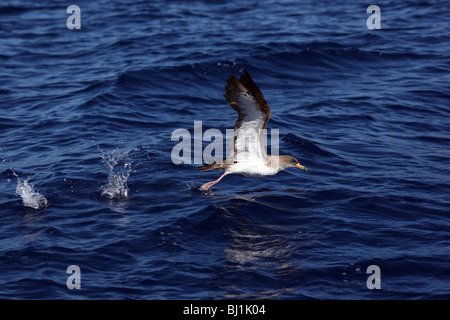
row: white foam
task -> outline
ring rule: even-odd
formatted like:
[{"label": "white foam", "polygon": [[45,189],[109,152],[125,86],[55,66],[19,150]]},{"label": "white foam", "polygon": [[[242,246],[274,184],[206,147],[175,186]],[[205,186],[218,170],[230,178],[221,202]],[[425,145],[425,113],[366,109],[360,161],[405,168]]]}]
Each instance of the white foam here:
[{"label": "white foam", "polygon": [[18,183],[16,189],[16,194],[21,196],[24,206],[29,207],[35,209],[41,209],[48,206],[48,201],[43,195],[39,193],[34,190],[33,185],[28,183],[28,180],[23,181],[18,177]]}]

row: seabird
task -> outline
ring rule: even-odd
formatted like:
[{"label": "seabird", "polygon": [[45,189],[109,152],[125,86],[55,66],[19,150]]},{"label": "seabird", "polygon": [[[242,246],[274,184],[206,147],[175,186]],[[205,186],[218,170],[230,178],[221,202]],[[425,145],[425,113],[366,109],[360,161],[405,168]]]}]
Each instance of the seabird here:
[{"label": "seabird", "polygon": [[224,96],[227,100],[229,105],[238,112],[238,118],[235,124],[234,133],[230,155],[225,159],[220,162],[215,161],[213,164],[205,164],[198,168],[200,171],[219,170],[224,172],[218,179],[204,184],[201,186],[200,190],[207,191],[214,185],[218,183],[222,178],[228,174],[240,174],[251,177],[260,177],[269,175],[273,175],[284,169],[294,167],[307,171],[307,167],[301,165],[296,158],[289,155],[274,156],[266,154],[264,143],[264,132],[271,115],[271,111],[262,93],[249,74],[245,69],[239,80],[233,74],[228,78]]}]

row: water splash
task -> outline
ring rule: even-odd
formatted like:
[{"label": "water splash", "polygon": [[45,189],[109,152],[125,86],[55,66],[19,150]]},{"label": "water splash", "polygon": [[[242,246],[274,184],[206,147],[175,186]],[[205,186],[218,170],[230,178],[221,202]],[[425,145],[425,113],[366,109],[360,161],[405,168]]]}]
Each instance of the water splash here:
[{"label": "water splash", "polygon": [[127,185],[127,181],[130,175],[132,162],[128,158],[129,151],[118,153],[116,149],[112,151],[108,152],[104,152],[99,148],[102,153],[103,162],[106,167],[108,171],[108,179],[107,184],[100,188],[101,195],[110,199],[127,199],[129,196],[129,189]]},{"label": "water splash", "polygon": [[[37,209],[41,209],[47,207],[49,204],[47,199],[43,195],[38,192],[34,190],[34,186],[26,180],[23,182],[19,175],[12,167],[11,163],[5,158],[1,158],[1,163],[3,163],[10,168],[8,169],[12,175],[17,178],[16,194],[22,198],[23,204],[26,207]],[[4,151],[3,145],[0,143],[0,151]],[[12,181],[8,178],[8,182]]]},{"label": "water splash", "polygon": [[48,201],[43,195],[39,193],[34,190],[34,186],[27,181],[29,180],[22,181],[16,174],[18,183],[16,189],[16,194],[21,196],[24,206],[29,207],[35,209],[40,209],[44,208],[48,206]]}]

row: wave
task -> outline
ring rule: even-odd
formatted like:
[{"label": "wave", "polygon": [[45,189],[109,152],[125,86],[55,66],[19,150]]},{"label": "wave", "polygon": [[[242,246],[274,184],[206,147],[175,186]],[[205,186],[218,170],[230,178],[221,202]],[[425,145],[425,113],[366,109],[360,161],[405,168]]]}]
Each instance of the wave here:
[{"label": "wave", "polygon": [[289,133],[281,138],[281,140],[285,142],[294,144],[301,147],[303,149],[310,153],[327,157],[334,157],[337,156],[333,153],[325,150],[319,147],[317,143],[311,141],[297,136],[295,134]]}]

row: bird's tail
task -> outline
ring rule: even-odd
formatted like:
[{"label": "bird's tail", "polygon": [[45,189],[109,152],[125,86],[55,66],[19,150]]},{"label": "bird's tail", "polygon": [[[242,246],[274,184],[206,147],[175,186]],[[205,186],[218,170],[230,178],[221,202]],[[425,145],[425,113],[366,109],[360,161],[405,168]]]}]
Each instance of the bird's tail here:
[{"label": "bird's tail", "polygon": [[225,161],[224,159],[222,163],[220,163],[204,164],[200,167],[198,167],[198,170],[201,171],[220,170],[224,170],[225,168]]}]

